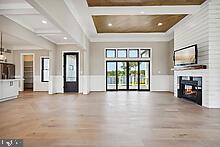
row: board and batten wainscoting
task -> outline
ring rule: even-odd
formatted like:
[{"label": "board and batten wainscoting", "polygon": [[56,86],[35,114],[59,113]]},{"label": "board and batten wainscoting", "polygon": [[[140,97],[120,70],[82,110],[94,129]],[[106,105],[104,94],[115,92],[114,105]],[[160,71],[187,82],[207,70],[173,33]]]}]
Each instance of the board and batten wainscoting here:
[{"label": "board and batten wainscoting", "polygon": [[[173,92],[173,75],[152,75],[151,80],[152,78],[150,85],[151,83],[150,87],[151,87],[150,91],[168,91]],[[90,90],[93,91],[106,91],[106,77],[103,75],[91,75],[90,78]]]}]

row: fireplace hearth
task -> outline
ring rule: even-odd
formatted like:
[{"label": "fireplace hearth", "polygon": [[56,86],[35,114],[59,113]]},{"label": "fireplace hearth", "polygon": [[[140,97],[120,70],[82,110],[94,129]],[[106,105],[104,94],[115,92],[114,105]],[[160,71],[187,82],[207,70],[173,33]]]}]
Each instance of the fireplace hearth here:
[{"label": "fireplace hearth", "polygon": [[200,105],[202,105],[202,77],[193,77],[185,76],[181,76],[179,77],[178,78],[178,82],[179,80],[178,87],[178,96],[179,98],[183,98],[191,101],[196,103]]}]

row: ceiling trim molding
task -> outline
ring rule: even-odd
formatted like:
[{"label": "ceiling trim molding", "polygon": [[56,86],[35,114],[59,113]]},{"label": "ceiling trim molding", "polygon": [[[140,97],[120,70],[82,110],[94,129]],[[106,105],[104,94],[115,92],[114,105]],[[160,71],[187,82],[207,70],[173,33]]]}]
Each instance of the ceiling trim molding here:
[{"label": "ceiling trim molding", "polygon": [[98,34],[98,36],[90,39],[91,42],[165,42],[169,41],[173,39],[173,34],[161,33],[131,33],[127,34],[119,33],[101,33],[103,34]]},{"label": "ceiling trim molding", "polygon": [[200,5],[190,5],[186,6],[138,6],[130,7],[132,6],[126,7],[89,7],[89,14],[92,15],[153,15],[172,14],[192,14],[196,12],[200,7]]}]

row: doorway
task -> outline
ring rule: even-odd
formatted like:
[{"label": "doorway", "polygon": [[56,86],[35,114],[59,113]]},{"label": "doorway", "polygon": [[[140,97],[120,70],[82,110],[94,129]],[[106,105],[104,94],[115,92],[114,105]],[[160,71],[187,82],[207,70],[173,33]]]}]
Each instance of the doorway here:
[{"label": "doorway", "polygon": [[77,53],[64,53],[64,92],[78,92],[79,90],[79,54]]},{"label": "doorway", "polygon": [[23,75],[24,81],[24,91],[33,91],[33,55],[24,55],[23,58],[23,63],[24,67],[23,71],[24,71]]},{"label": "doorway", "polygon": [[109,91],[124,91],[122,90],[129,91],[135,90],[138,91],[150,91],[150,61],[106,61],[106,90]]}]

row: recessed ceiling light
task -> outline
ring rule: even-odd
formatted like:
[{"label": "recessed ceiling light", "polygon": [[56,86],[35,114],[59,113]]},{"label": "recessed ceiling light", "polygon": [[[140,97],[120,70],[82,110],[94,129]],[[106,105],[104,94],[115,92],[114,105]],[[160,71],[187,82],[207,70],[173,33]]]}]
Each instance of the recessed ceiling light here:
[{"label": "recessed ceiling light", "polygon": [[142,14],[144,14],[144,11],[139,12]]},{"label": "recessed ceiling light", "polygon": [[47,24],[47,21],[45,20],[40,21],[44,24]]},{"label": "recessed ceiling light", "polygon": [[162,23],[158,23],[158,26],[162,26],[164,24]]},{"label": "recessed ceiling light", "polygon": [[112,23],[109,23],[108,26],[111,27],[112,25]]},{"label": "recessed ceiling light", "polygon": [[64,37],[64,40],[67,40],[67,37]]}]

